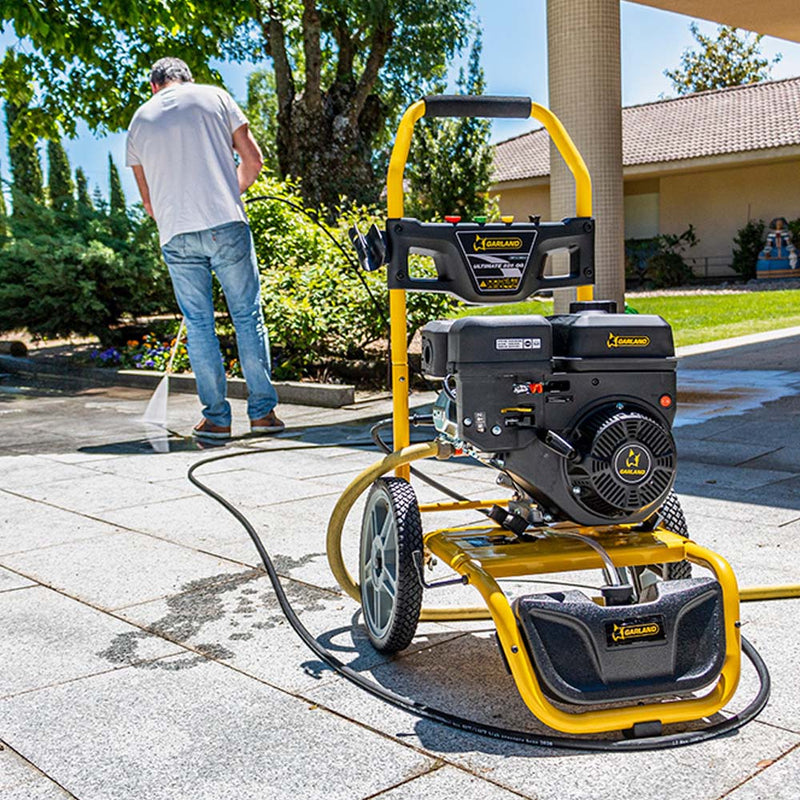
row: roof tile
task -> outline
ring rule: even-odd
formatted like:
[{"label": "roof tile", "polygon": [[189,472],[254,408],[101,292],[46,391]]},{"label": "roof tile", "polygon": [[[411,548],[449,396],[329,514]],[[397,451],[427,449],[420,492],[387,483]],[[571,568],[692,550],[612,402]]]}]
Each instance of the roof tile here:
[{"label": "roof tile", "polygon": [[[680,160],[800,144],[800,77],[708,91],[624,108],[622,112],[623,165],[628,166]],[[549,174],[549,139],[543,127],[497,144],[495,151],[493,181],[498,182],[545,176]]]}]

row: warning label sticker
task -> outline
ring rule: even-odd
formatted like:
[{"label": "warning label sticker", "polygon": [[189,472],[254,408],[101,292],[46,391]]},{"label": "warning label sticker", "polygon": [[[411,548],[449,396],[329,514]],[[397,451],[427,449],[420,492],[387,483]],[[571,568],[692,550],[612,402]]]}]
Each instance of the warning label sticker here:
[{"label": "warning label sticker", "polygon": [[538,233],[535,229],[511,233],[483,231],[457,231],[456,235],[463,255],[470,271],[476,291],[481,294],[503,293],[510,294],[517,292],[522,285],[529,263],[530,258]]},{"label": "warning label sticker", "polygon": [[542,348],[542,338],[502,338],[495,340],[495,346],[497,350],[507,351],[510,350],[537,350]]}]

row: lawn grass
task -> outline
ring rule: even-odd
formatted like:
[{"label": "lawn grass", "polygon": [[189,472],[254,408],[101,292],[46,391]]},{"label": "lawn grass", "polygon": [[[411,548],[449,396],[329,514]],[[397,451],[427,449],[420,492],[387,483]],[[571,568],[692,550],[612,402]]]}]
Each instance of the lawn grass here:
[{"label": "lawn grass", "polygon": [[[643,297],[629,296],[626,302],[641,314],[659,314],[672,325],[676,347],[800,325],[800,290],[779,290],[736,294],[709,294]],[[489,307],[474,307],[459,310],[457,316],[477,314],[552,314],[552,302],[528,301],[528,302]]]}]

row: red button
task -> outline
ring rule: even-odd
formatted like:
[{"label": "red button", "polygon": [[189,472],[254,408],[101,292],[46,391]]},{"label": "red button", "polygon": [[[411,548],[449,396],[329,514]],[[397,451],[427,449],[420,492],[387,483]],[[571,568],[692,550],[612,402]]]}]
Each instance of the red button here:
[{"label": "red button", "polygon": [[670,395],[666,394],[662,395],[659,401],[661,406],[664,408],[668,408],[672,406],[672,399]]},{"label": "red button", "polygon": [[461,216],[455,215],[449,215],[444,217],[445,221],[449,223],[458,224],[461,220]]}]

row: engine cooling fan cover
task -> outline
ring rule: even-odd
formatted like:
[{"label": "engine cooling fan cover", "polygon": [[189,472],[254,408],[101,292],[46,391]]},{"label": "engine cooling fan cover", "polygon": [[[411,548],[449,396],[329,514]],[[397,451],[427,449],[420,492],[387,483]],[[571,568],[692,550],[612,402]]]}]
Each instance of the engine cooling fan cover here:
[{"label": "engine cooling fan cover", "polygon": [[612,519],[658,504],[666,497],[674,482],[676,463],[676,450],[674,440],[668,428],[645,412],[605,407],[595,412],[577,426],[580,458],[567,464],[567,479],[578,502],[590,511]]}]

